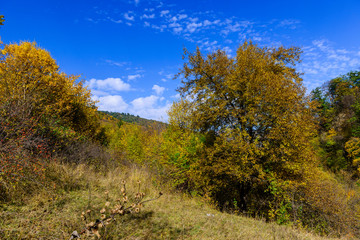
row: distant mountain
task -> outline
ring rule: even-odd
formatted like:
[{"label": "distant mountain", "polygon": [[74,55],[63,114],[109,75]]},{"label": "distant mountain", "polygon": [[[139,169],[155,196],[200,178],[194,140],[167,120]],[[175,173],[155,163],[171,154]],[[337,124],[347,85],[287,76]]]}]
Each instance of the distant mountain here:
[{"label": "distant mountain", "polygon": [[166,127],[167,125],[168,124],[159,121],[146,119],[139,116],[137,116],[127,113],[112,112],[106,111],[100,111],[100,112],[111,116],[124,122],[126,122],[136,124],[143,126],[157,125],[160,127]]}]

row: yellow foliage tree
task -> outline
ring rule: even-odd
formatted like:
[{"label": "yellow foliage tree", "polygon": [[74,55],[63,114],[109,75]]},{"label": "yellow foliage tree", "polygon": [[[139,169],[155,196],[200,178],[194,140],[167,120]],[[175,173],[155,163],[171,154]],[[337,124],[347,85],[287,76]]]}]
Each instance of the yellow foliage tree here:
[{"label": "yellow foliage tree", "polygon": [[238,48],[236,57],[230,59],[224,51],[219,50],[204,57],[198,48],[193,54],[185,50],[185,56],[188,60],[176,77],[181,78],[183,84],[178,90],[182,97],[180,101],[174,105],[170,113],[170,123],[206,135],[207,156],[193,163],[196,167],[194,173],[200,185],[207,189],[214,198],[222,205],[236,198],[236,202],[244,210],[248,209],[249,194],[260,189],[258,195],[264,194],[264,190],[276,194],[268,189],[270,179],[275,178],[279,186],[291,186],[301,181],[303,174],[314,162],[313,151],[309,140],[314,132],[314,123],[312,115],[313,106],[306,96],[300,75],[295,69],[295,65],[299,60],[301,51],[297,48],[287,48],[283,47],[275,48],[262,48],[251,42],[247,41]]},{"label": "yellow foliage tree", "polygon": [[96,112],[95,102],[91,100],[90,91],[86,89],[81,81],[77,83],[78,76],[67,75],[59,71],[59,66],[46,50],[37,47],[35,43],[23,42],[22,43],[5,45],[0,52],[0,105],[12,104],[19,107],[24,106],[30,107],[32,116],[40,119],[43,124],[50,124],[54,127],[63,126],[67,127],[71,130],[89,136],[94,136],[98,128],[99,124],[98,118]]}]

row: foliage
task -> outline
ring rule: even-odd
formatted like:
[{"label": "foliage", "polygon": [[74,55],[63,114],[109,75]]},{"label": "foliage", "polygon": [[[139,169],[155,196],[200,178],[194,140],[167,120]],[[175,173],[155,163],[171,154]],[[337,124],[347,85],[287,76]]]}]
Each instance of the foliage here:
[{"label": "foliage", "polygon": [[318,88],[312,91],[312,101],[318,104],[318,109],[316,116],[320,126],[319,131],[319,142],[322,153],[323,164],[334,171],[345,169],[353,174],[357,175],[356,168],[357,164],[356,160],[357,152],[356,142],[358,137],[360,137],[360,71],[351,71],[351,72],[331,80],[325,84],[322,88]]},{"label": "foliage", "polygon": [[[293,187],[301,183],[303,172],[310,168],[314,161],[313,152],[309,140],[314,132],[314,124],[312,114],[313,106],[305,96],[305,91],[299,74],[294,67],[299,58],[300,50],[296,48],[261,48],[251,42],[246,42],[238,48],[236,58],[229,58],[225,52],[219,50],[204,57],[198,48],[194,54],[184,50],[188,61],[177,76],[182,80],[182,85],[178,90],[182,97],[181,101],[175,104],[170,112],[170,122],[181,128],[200,133],[205,136],[205,155],[198,160],[193,162],[193,175],[198,185],[204,189],[222,206],[230,199],[236,198],[242,209],[248,211],[251,205],[252,210],[270,207],[261,206],[250,198],[253,194],[267,201],[275,197],[264,193],[269,183],[269,177],[272,176],[283,186]],[[281,184],[287,180],[290,184]]]},{"label": "foliage", "polygon": [[[47,200],[40,199],[38,208],[46,202],[54,202],[52,208],[65,205],[64,200],[58,201],[58,197],[88,187],[89,197],[84,197],[83,191],[76,196],[83,206],[85,201],[91,202],[90,185],[95,185],[95,192],[100,189],[99,181],[106,181],[106,189],[118,190],[120,174],[130,174],[130,167],[139,165],[148,169],[148,173],[159,175],[161,180],[151,176],[150,184],[188,192],[193,196],[201,195],[221,209],[239,214],[243,212],[252,216],[263,216],[280,224],[293,224],[301,228],[312,229],[322,234],[358,234],[360,230],[360,192],[356,183],[360,167],[360,109],[359,72],[351,72],[333,80],[312,92],[312,101],[306,96],[300,75],[295,68],[301,52],[298,48],[262,48],[248,41],[239,47],[236,57],[231,58],[221,50],[204,56],[198,48],[195,53],[184,52],[187,62],[177,76],[184,83],[178,90],[183,98],[174,103],[169,113],[170,125],[122,113],[98,112],[88,90],[78,81],[78,77],[61,73],[55,61],[47,51],[39,48],[33,43],[24,42],[20,44],[5,45],[0,55],[0,201],[23,201],[25,196],[45,190],[46,194],[60,194]],[[120,224],[113,221],[115,214],[135,213],[144,195],[138,191],[134,206],[125,207],[124,198],[110,209],[110,200],[106,199],[105,216],[91,223],[88,214],[81,214],[87,221],[83,233],[99,234],[99,226],[112,222],[101,234],[110,238],[114,236],[133,237],[132,232],[146,232],[145,237],[155,237],[160,232],[169,238],[197,236],[198,227],[190,226],[163,231],[169,219],[164,220],[154,231],[137,229],[139,221],[153,225],[152,212],[123,215],[121,224],[131,230],[128,234],[115,228]],[[82,228],[80,221],[74,220],[70,225],[54,223],[55,227],[66,225],[65,233]],[[324,171],[322,166],[332,169],[337,175]],[[11,232],[0,231],[0,236],[11,236]],[[119,188],[118,193],[126,198],[126,191]],[[78,170],[83,163],[87,164],[82,174]],[[68,168],[56,161],[73,164]],[[323,165],[318,162],[316,152],[320,155]],[[107,230],[113,230],[115,235],[111,235]],[[134,222],[137,227],[128,227]],[[180,210],[178,214],[187,214]],[[120,164],[122,169],[115,168]],[[164,210],[162,205],[158,210]]]},{"label": "foliage", "polygon": [[4,22],[5,20],[3,15],[0,15],[0,25],[4,25]]},{"label": "foliage", "polygon": [[160,154],[160,147],[163,141],[161,134],[163,130],[161,125],[157,124],[149,125],[146,127],[135,124],[127,123],[123,123],[120,127],[115,125],[116,127],[107,130],[109,135],[110,142],[109,147],[120,153],[124,158],[131,161],[141,165],[147,165],[155,167]]},{"label": "foliage", "polygon": [[359,203],[360,199],[360,194],[358,186],[357,187],[346,172],[343,172],[337,177],[330,173],[317,168],[307,174],[307,183],[302,190],[300,189],[302,201],[297,203],[296,208],[298,209],[296,217],[302,221],[301,224],[304,228],[314,229],[318,232],[324,234],[335,232],[339,235],[343,235],[347,233],[352,233],[358,236],[360,229],[360,221],[359,217],[360,211],[360,207]]},{"label": "foliage", "polygon": [[0,53],[0,157],[1,164],[0,171],[0,179],[1,183],[0,192],[1,201],[14,199],[23,193],[30,193],[33,189],[42,185],[46,186],[52,183],[46,183],[45,172],[49,161],[56,161],[56,156],[64,155],[59,153],[67,149],[69,145],[76,145],[75,143],[83,142],[87,139],[92,140],[98,140],[100,122],[96,110],[95,103],[91,100],[89,91],[80,82],[76,83],[77,77],[61,73],[57,64],[47,51],[39,48],[33,43],[23,42],[24,43],[4,45]]},{"label": "foliage", "polygon": [[6,201],[21,197],[20,193],[24,191],[28,193],[32,191],[33,187],[46,184],[44,180],[44,173],[46,166],[45,160],[49,158],[51,153],[48,142],[44,141],[36,127],[38,123],[38,119],[30,116],[31,106],[27,105],[17,105],[12,102],[1,104],[0,121],[0,195],[0,201]]},{"label": "foliage", "polygon": [[42,128],[48,128],[56,135],[62,134],[61,127],[66,130],[73,131],[89,137],[95,136],[99,125],[95,104],[90,97],[90,91],[83,87],[82,82],[76,83],[78,77],[74,76],[69,76],[60,72],[59,68],[55,61],[47,51],[36,47],[35,43],[23,42],[20,44],[15,44],[5,45],[0,56],[0,77],[2,80],[0,84],[0,103],[12,102],[14,104],[20,106],[25,103],[31,106],[31,116],[36,117],[40,117],[39,122]]},{"label": "foliage", "polygon": [[175,126],[169,126],[162,134],[163,141],[161,147],[161,155],[159,158],[160,167],[163,168],[166,177],[173,187],[179,189],[195,191],[200,189],[195,189],[194,182],[194,172],[196,169],[196,162],[198,162],[203,152],[205,138],[201,135]]}]

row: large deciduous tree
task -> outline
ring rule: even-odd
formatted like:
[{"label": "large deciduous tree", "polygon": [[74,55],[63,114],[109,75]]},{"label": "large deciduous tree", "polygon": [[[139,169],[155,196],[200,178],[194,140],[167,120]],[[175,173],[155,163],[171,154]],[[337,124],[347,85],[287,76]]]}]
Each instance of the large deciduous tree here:
[{"label": "large deciduous tree", "polygon": [[181,95],[181,101],[175,103],[169,113],[170,117],[170,123],[206,135],[206,157],[192,163],[192,171],[198,178],[198,184],[204,188],[222,204],[235,198],[242,208],[246,209],[249,202],[249,192],[255,193],[259,189],[258,194],[263,194],[275,178],[279,185],[288,186],[295,182],[300,182],[304,172],[311,166],[314,159],[312,155],[312,148],[309,140],[314,132],[313,107],[305,94],[305,90],[302,84],[301,74],[296,71],[295,65],[299,60],[301,50],[295,47],[289,48],[282,47],[274,48],[261,47],[249,41],[247,41],[238,48],[235,58],[230,57],[223,51],[219,50],[204,57],[198,48],[193,54],[185,50],[185,57],[187,61],[177,76],[182,82],[182,86],[177,90]]}]

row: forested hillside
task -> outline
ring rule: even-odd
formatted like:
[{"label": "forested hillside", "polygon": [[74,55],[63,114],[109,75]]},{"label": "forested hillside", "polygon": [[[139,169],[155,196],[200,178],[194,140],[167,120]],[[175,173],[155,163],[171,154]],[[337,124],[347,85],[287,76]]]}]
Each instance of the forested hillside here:
[{"label": "forested hillside", "polygon": [[161,125],[161,126],[165,127],[167,123],[163,123],[158,121],[146,119],[139,116],[137,116],[127,113],[110,112],[106,111],[99,111],[105,114],[109,115],[121,121],[122,122],[132,123],[137,124],[143,126],[149,126],[155,124]]},{"label": "forested hillside", "polygon": [[315,89],[309,97],[296,67],[301,55],[301,48],[263,47],[246,40],[238,49],[235,58],[220,50],[205,55],[199,48],[194,52],[184,50],[184,64],[177,76],[183,84],[177,89],[181,97],[169,110],[169,124],[144,119],[123,113],[100,112],[91,98],[91,93],[78,77],[63,73],[49,52],[30,42],[2,45],[0,57],[0,239],[51,239],[68,238],[135,239],[224,239],[252,238],[315,239],[325,237],[357,238],[360,233],[360,192],[359,185],[360,129],[360,72],[354,71],[324,83],[324,87]]}]

